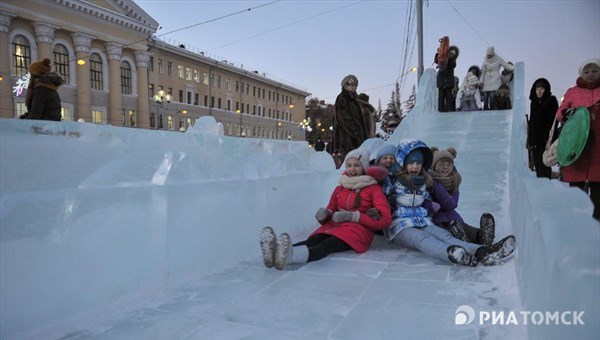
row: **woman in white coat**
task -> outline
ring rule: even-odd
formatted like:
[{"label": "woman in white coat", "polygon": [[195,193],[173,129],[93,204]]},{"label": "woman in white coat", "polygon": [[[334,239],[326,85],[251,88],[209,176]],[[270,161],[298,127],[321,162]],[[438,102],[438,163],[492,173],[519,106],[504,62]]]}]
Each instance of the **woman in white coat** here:
[{"label": "woman in white coat", "polygon": [[486,50],[486,57],[481,68],[481,74],[480,81],[483,94],[483,98],[484,110],[489,110],[493,101],[496,92],[502,83],[501,76],[501,68],[507,71],[514,71],[514,66],[508,63],[495,53],[493,45]]}]

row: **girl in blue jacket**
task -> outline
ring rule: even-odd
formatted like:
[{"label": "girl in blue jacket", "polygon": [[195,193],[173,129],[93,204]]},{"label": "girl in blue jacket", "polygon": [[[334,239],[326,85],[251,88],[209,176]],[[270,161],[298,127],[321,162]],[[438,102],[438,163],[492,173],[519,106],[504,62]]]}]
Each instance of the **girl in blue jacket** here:
[{"label": "girl in blue jacket", "polygon": [[509,256],[514,250],[516,245],[514,236],[510,236],[489,247],[462,241],[457,239],[448,231],[438,227],[434,224],[429,212],[439,211],[439,204],[432,202],[430,193],[433,187],[433,181],[427,170],[432,164],[432,153],[425,143],[419,140],[404,140],[399,143],[396,153],[396,164],[393,169],[392,180],[384,185],[384,190],[392,211],[392,222],[390,227],[385,230],[385,236],[393,244],[418,250],[439,259],[462,265],[475,266],[479,263],[486,265],[494,264],[496,260]]}]

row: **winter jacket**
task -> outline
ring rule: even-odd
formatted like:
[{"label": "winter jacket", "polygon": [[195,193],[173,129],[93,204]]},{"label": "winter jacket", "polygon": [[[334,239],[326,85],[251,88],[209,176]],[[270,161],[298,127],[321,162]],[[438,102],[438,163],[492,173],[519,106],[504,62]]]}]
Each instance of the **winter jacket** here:
[{"label": "winter jacket", "polygon": [[342,92],[337,96],[334,108],[334,125],[333,136],[334,150],[337,150],[344,155],[351,150],[358,148],[364,141],[368,135],[367,128],[363,123],[363,115],[357,99],[357,95],[342,88]]},{"label": "winter jacket", "polygon": [[510,90],[506,84],[502,84],[496,91],[494,98],[491,104],[491,110],[507,110],[512,109],[512,106],[510,98]]},{"label": "winter jacket", "polygon": [[434,181],[434,190],[432,194],[432,200],[440,205],[440,208],[437,213],[434,214],[433,219],[434,223],[439,226],[443,223],[447,223],[454,220],[464,222],[461,216],[456,210],[458,206],[459,198],[460,194],[458,190],[450,194],[446,189],[440,182]]},{"label": "winter jacket", "polygon": [[[392,210],[392,220],[390,228],[386,229],[384,233],[387,239],[391,240],[403,229],[409,227],[423,227],[427,225],[433,225],[433,221],[429,215],[431,208],[431,196],[427,189],[425,183],[414,191],[402,184],[398,177],[392,176],[391,180],[385,183],[383,189]],[[424,160],[423,168],[426,172],[432,163],[433,155],[430,149],[420,140],[403,140],[399,143],[396,154],[397,165],[402,168],[406,157],[412,150],[419,149],[423,152]],[[397,173],[397,169],[393,169],[393,173]]]},{"label": "winter jacket", "polygon": [[61,100],[57,91],[59,86],[64,82],[57,73],[51,72],[44,75],[32,77],[31,81],[32,81],[31,89],[28,89],[28,93],[26,97],[26,106],[28,110],[27,119],[61,121]]},{"label": "winter jacket", "polygon": [[481,75],[480,80],[482,84],[481,88],[483,92],[495,91],[499,88],[502,83],[501,79],[500,68],[502,67],[507,70],[511,71],[514,70],[514,67],[506,62],[498,55],[495,55],[491,58],[485,58],[481,70],[482,74]]},{"label": "winter jacket", "polygon": [[590,119],[591,123],[588,141],[580,157],[572,164],[568,166],[562,167],[563,180],[567,182],[582,182],[586,181],[593,182],[600,182],[600,79],[591,84],[586,82],[580,77],[576,80],[576,86],[568,89],[561,104],[556,113],[558,121],[562,122],[564,112],[570,108],[586,107],[590,113]]},{"label": "winter jacket", "polygon": [[[544,78],[540,78],[534,82],[530,91],[529,99],[531,100],[530,109],[530,115],[528,124],[527,145],[530,148],[546,146],[550,130],[552,126],[556,112],[558,108],[558,102],[555,96],[552,95],[550,83]],[[542,98],[537,98],[536,89],[541,84],[545,89]]]},{"label": "winter jacket", "polygon": [[[310,236],[318,234],[327,234],[332,235],[342,240],[358,253],[362,253],[368,250],[373,240],[374,231],[386,229],[391,224],[391,213],[389,204],[381,188],[377,183],[363,188],[354,190],[340,186],[336,187],[332,194],[327,208],[333,212],[340,210],[353,211],[360,211],[360,218],[357,224],[351,221],[336,223],[330,218],[322,223],[320,227],[314,232]],[[378,167],[372,167],[367,170],[367,176],[372,175],[376,180],[382,176],[387,176],[387,171]],[[366,212],[370,208],[375,208],[379,210],[380,218],[376,220],[367,215]],[[360,204],[358,208],[353,208],[354,203],[357,195],[360,195]],[[374,174],[376,170],[378,174]]]},{"label": "winter jacket", "polygon": [[454,71],[456,64],[456,60],[459,54],[459,49],[455,46],[451,46],[448,51],[453,50],[455,51],[455,57],[448,57],[447,62],[438,64],[438,56],[437,52],[434,58],[434,62],[438,65],[439,70],[437,74],[437,88],[452,88],[455,86]]},{"label": "winter jacket", "polygon": [[481,98],[480,92],[478,88],[471,89],[469,85],[465,82],[460,88],[457,94],[456,99],[456,110],[460,110],[462,101],[466,102],[470,100],[473,100],[478,108],[481,109],[483,108],[483,104]]}]

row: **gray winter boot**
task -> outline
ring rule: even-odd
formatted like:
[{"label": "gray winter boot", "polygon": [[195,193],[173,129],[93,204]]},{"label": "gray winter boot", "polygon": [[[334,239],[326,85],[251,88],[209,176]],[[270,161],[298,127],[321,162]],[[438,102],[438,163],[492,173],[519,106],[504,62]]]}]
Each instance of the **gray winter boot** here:
[{"label": "gray winter boot", "polygon": [[283,270],[288,262],[288,258],[291,259],[292,247],[291,239],[288,233],[282,233],[277,239],[277,244],[275,253],[274,258],[274,267],[279,270]]},{"label": "gray winter boot", "polygon": [[274,263],[274,256],[276,251],[277,239],[276,235],[272,227],[266,227],[261,230],[260,235],[260,244],[264,263],[267,268],[273,267]]}]

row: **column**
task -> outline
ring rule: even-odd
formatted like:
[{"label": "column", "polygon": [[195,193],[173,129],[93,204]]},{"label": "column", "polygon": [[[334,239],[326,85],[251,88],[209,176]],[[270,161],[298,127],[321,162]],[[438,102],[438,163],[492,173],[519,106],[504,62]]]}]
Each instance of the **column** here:
[{"label": "column", "polygon": [[[58,27],[42,22],[36,22],[33,24],[35,32],[35,37],[37,44],[38,54],[37,59],[41,60],[45,58],[48,58],[53,61],[53,47],[54,33]],[[35,62],[36,60],[32,61]]]},{"label": "column", "polygon": [[73,42],[74,46],[76,59],[85,61],[85,65],[80,65],[77,62],[76,73],[76,88],[77,100],[76,109],[74,113],[74,119],[82,118],[87,122],[92,122],[91,101],[91,90],[89,64],[89,53],[91,45],[91,41],[96,37],[81,33],[72,33]]},{"label": "column", "polygon": [[109,97],[108,120],[108,124],[115,125],[122,125],[123,121],[122,92],[121,89],[121,73],[120,69],[121,61],[121,57],[123,45],[112,42],[105,43],[106,47],[109,66]]},{"label": "column", "polygon": [[5,13],[0,13],[0,45],[1,49],[0,62],[0,76],[2,76],[2,80],[0,82],[0,117],[11,118],[15,116],[13,104],[12,92],[13,80],[10,70],[11,70],[10,63],[10,55],[12,52],[12,47],[9,41],[9,28],[11,19],[15,16]]},{"label": "column", "polygon": [[[137,79],[138,101],[136,116],[136,126],[140,128],[149,129],[150,127],[150,111],[149,104],[148,81],[148,69],[150,56],[148,52],[144,51],[135,51]],[[154,118],[158,120],[158,117]]]}]

